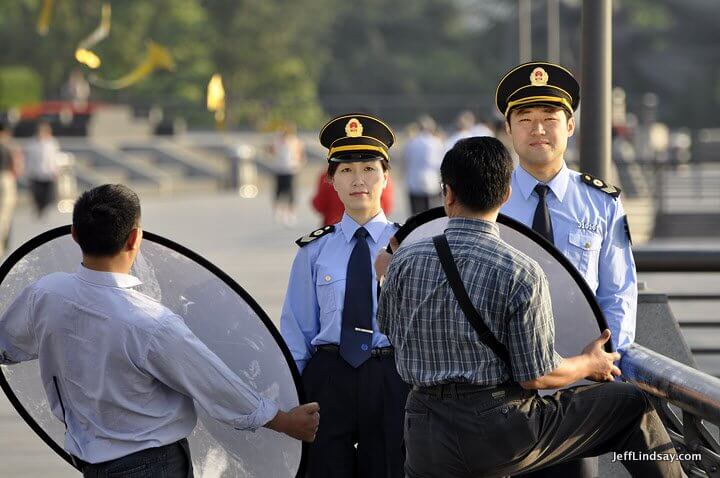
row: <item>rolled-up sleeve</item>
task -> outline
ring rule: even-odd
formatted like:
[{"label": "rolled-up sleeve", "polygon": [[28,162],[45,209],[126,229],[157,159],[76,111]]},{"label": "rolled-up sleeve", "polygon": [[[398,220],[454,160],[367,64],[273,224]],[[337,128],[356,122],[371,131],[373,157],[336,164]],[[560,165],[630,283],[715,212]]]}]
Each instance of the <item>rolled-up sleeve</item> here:
[{"label": "rolled-up sleeve", "polygon": [[269,422],[278,412],[278,406],[274,401],[264,398],[244,382],[218,357],[199,340],[178,316],[171,316],[163,319],[149,342],[144,368],[147,372],[171,388],[192,398],[215,419],[230,425],[237,429],[254,431]]},{"label": "rolled-up sleeve", "polygon": [[13,364],[38,358],[38,346],[31,325],[31,314],[35,299],[35,290],[32,286],[26,287],[4,312],[0,320],[0,364]]}]

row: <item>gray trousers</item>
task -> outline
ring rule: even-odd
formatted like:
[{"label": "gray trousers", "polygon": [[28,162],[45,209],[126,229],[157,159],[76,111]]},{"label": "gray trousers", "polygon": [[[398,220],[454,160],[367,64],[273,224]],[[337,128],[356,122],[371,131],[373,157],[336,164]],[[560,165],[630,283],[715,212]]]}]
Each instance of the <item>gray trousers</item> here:
[{"label": "gray trousers", "polygon": [[160,447],[147,449],[107,462],[95,464],[86,464],[83,468],[83,478],[194,478],[189,446],[187,439],[183,439],[177,442]]},{"label": "gray trousers", "polygon": [[[665,453],[676,455],[675,450],[657,413],[643,392],[630,384],[613,382],[572,388],[544,397],[516,386],[494,392],[489,390],[463,394],[457,393],[430,395],[414,390],[408,396],[405,419],[406,473],[409,478],[452,478],[501,477],[535,470],[573,458],[595,456],[611,452]],[[623,465],[634,477],[683,477],[679,461],[641,461],[624,461]]]}]

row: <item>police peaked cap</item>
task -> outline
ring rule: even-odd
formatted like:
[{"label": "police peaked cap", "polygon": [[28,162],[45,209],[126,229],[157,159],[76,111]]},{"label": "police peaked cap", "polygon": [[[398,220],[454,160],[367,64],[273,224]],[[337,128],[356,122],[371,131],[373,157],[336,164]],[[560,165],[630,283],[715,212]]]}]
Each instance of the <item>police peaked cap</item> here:
[{"label": "police peaked cap", "polygon": [[341,162],[370,161],[380,159],[390,160],[388,150],[395,142],[395,135],[389,126],[377,118],[364,114],[357,113],[341,115],[329,121],[322,129],[320,133],[320,143],[328,149],[328,161]]},{"label": "police peaked cap", "polygon": [[527,106],[549,106],[560,107],[573,114],[580,102],[580,86],[570,71],[561,66],[545,62],[529,62],[515,67],[502,77],[496,91],[496,105],[501,114],[507,118],[509,113],[514,109]]}]

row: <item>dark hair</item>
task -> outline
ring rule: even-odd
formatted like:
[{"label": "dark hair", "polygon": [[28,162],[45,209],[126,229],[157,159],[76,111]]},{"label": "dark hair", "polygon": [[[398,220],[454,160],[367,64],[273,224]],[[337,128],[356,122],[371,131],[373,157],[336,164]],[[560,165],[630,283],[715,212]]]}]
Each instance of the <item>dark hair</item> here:
[{"label": "dark hair", "polygon": [[513,164],[510,154],[504,145],[497,139],[490,137],[473,137],[460,140],[445,154],[440,170],[443,184],[450,186],[462,205],[475,212],[488,212],[500,206],[508,189],[513,168]]},{"label": "dark hair", "polygon": [[[327,174],[327,178],[333,178],[339,166],[343,162],[330,161],[328,165]],[[377,158],[381,163],[382,168],[384,172],[389,170],[390,168],[389,162],[383,158]],[[368,160],[363,162],[369,162]]]},{"label": "dark hair", "polygon": [[83,253],[90,256],[103,257],[112,256],[121,251],[133,229],[139,225],[141,214],[140,202],[136,193],[126,186],[119,184],[106,184],[84,192],[78,199],[74,206],[73,215],[73,224],[78,242]]}]

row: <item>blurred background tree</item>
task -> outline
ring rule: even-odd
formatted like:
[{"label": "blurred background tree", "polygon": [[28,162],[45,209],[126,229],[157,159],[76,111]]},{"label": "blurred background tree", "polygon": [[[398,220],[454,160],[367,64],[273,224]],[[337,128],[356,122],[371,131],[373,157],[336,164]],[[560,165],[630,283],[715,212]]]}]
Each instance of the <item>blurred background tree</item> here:
[{"label": "blurred background tree", "polygon": [[[336,2],[325,0],[114,0],[110,35],[93,49],[104,62],[95,74],[104,79],[120,78],[142,61],[149,39],[169,48],[177,65],[175,72],[157,71],[136,85],[117,91],[93,88],[92,98],[127,103],[146,109],[155,104],[188,118],[191,125],[211,127],[213,118],[204,109],[205,88],[212,73],[221,72],[226,90],[229,127],[271,128],[280,121],[293,120],[303,128],[315,128],[329,115],[353,109],[374,112],[401,124],[427,112],[447,124],[458,111],[467,107],[486,119],[493,114],[493,99],[497,77],[517,62],[517,5],[506,0],[367,0],[363,2]],[[720,106],[720,31],[720,2],[713,0],[614,0],[614,83],[626,89],[629,109],[638,109],[644,92],[657,93],[660,103],[659,118],[672,126],[708,127],[720,125],[716,112]],[[57,98],[72,69],[82,67],[73,58],[76,44],[98,25],[102,0],[54,0],[48,35],[40,37],[35,28],[43,0],[16,0],[0,3],[0,69],[23,67],[32,91],[41,91],[44,98]],[[581,0],[561,0],[561,62],[579,74]],[[546,58],[546,1],[536,0],[533,4],[533,58]],[[4,88],[0,92],[2,106],[33,97]]]}]

